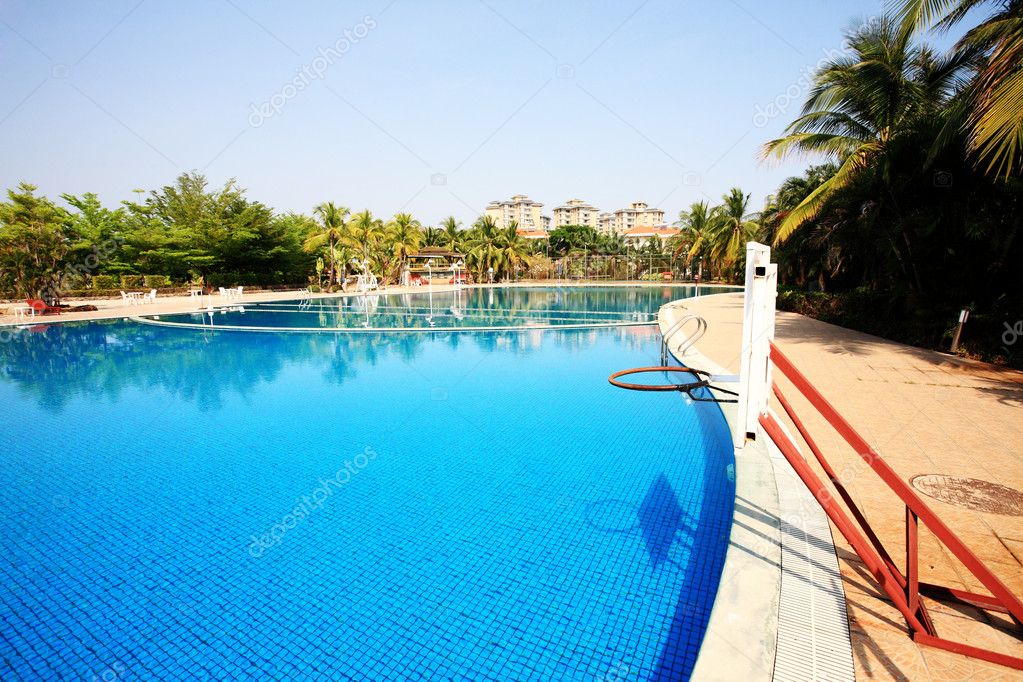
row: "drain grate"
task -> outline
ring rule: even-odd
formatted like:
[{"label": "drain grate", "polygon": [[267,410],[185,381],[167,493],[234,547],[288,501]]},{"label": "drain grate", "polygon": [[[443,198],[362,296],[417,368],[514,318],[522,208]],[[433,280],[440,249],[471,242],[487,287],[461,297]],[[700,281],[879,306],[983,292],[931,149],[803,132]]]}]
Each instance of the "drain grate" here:
[{"label": "drain grate", "polygon": [[915,475],[910,481],[911,485],[920,492],[939,501],[976,511],[1009,516],[1023,516],[1023,492],[1009,487],[983,480],[935,474]]}]

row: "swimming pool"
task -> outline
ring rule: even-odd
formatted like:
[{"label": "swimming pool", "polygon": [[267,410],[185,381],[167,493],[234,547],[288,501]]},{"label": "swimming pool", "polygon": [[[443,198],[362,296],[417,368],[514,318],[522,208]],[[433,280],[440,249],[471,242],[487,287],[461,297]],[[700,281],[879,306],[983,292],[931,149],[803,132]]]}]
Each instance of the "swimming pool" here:
[{"label": "swimming pool", "polygon": [[664,286],[510,287],[460,288],[434,291],[426,286],[418,292],[392,295],[373,293],[343,297],[313,297],[300,300],[225,305],[214,299],[215,311],[212,316],[199,310],[193,313],[142,317],[140,321],[198,327],[235,327],[249,330],[300,331],[375,331],[395,329],[410,331],[435,331],[490,330],[558,328],[562,329],[655,324],[659,307],[666,301],[693,296],[698,290],[693,286],[668,285]]},{"label": "swimming pool", "polygon": [[[5,451],[0,466],[0,502],[7,515],[0,556],[0,671],[1,679],[351,679],[681,679],[691,671],[716,591],[730,528],[734,493],[733,458],[725,425],[716,405],[688,404],[681,396],[621,391],[607,384],[606,375],[623,367],[657,363],[659,332],[648,326],[429,333],[298,334],[214,333],[119,320],[25,328],[0,346],[0,425]],[[654,289],[649,311],[678,291]],[[526,304],[502,289],[502,308]]]}]

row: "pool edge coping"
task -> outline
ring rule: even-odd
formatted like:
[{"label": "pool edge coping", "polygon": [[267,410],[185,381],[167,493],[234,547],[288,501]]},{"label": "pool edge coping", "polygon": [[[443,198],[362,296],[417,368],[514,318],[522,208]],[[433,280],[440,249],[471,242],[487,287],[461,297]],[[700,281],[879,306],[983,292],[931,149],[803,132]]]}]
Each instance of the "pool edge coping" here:
[{"label": "pool edge coping", "polygon": [[[826,515],[769,438],[762,438],[735,449],[736,501],[726,557],[710,618],[693,672],[693,679],[716,680],[804,679],[806,675],[828,674],[830,680],[855,680],[849,622],[844,588],[830,526]],[[657,314],[662,335],[686,312],[686,304],[694,299],[681,299],[664,304]],[[684,355],[686,361],[714,374],[729,375],[728,371],[702,354],[694,344]],[[738,416],[736,404],[718,403],[730,429]],[[678,358],[684,357],[678,350],[688,339],[679,333],[680,340],[667,348]],[[753,508],[739,521],[745,503]],[[735,295],[733,291],[709,296]],[[785,519],[797,519],[794,525]]]},{"label": "pool edge coping", "polygon": [[[774,467],[763,441],[750,441],[740,450],[735,450],[735,504],[724,562],[709,620],[692,674],[693,680],[772,680],[774,671],[781,586],[781,565],[780,506]],[[684,314],[682,304],[687,298],[666,303],[657,314],[662,335]],[[702,354],[695,345],[686,351],[685,360],[699,369],[722,375],[730,373]],[[736,404],[717,403],[730,428],[738,417]],[[680,359],[679,347],[688,340],[683,333],[674,334],[668,346],[670,352]],[[758,509],[762,514],[739,516],[745,504]]]}]

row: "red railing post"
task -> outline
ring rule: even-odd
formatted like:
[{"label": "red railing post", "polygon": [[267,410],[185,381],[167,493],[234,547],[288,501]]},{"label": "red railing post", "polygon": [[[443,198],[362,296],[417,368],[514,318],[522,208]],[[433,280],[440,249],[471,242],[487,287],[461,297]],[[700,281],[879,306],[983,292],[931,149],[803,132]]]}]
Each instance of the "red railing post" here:
[{"label": "red railing post", "polygon": [[[895,565],[859,508],[792,407],[775,385],[774,394],[856,520],[858,528],[811,469],[795,444],[770,411],[759,415],[760,425],[777,446],[829,517],[873,575],[881,588],[905,618],[912,638],[917,642],[1023,670],[1023,659],[994,651],[939,637],[921,598],[922,594],[1006,612],[1023,629],[1023,604],[925,503],[895,471],[884,461],[776,346],[771,342],[770,359],[774,367],[787,378],[904,504],[906,555],[905,576]],[[921,521],[946,548],[990,591],[990,596],[921,582],[919,571],[919,526]]]}]

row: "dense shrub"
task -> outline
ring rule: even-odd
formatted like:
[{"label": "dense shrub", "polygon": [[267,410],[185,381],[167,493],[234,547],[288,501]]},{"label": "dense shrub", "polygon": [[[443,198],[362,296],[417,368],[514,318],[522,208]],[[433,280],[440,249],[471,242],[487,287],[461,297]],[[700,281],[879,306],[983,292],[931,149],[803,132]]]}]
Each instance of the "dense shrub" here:
[{"label": "dense shrub", "polygon": [[164,275],[144,275],[144,286],[147,288],[164,288],[170,286],[170,281],[168,277]]},{"label": "dense shrub", "polygon": [[145,286],[145,278],[141,275],[122,275],[121,280],[121,285],[126,288],[140,288]]},{"label": "dense shrub", "polygon": [[[940,301],[919,302],[910,296],[861,288],[839,293],[809,292],[783,286],[778,292],[777,309],[799,313],[826,322],[911,345],[948,352],[960,310]],[[1013,352],[1015,343],[1007,346],[1002,338],[1006,322],[1019,318],[1019,312],[1006,302],[998,302],[990,310],[972,312],[960,338],[960,352],[989,361],[1019,366],[1023,363],[1023,357]]]},{"label": "dense shrub", "polygon": [[[61,299],[97,299],[106,298],[119,299],[121,289],[98,289],[91,288],[87,289],[72,289],[61,292]],[[160,293],[167,295],[187,295],[188,290],[184,288],[171,288],[165,289]]]},{"label": "dense shrub", "polygon": [[108,275],[96,275],[92,277],[92,288],[99,290],[107,290],[116,289],[119,278]]}]

